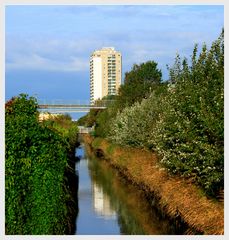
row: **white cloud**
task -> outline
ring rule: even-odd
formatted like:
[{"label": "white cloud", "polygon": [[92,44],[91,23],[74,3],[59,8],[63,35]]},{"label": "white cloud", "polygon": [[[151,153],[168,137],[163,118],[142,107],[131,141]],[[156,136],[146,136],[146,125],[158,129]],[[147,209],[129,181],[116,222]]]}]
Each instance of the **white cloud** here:
[{"label": "white cloud", "polygon": [[19,38],[14,42],[15,36],[7,36],[8,39],[6,47],[6,70],[10,71],[13,70],[36,70],[59,71],[85,71],[89,69],[89,57],[91,50],[91,46],[89,41],[74,39],[69,40],[52,38],[50,39],[27,39]]},{"label": "white cloud", "polygon": [[[218,16],[221,12],[216,15],[216,19],[205,16],[212,16],[215,10],[211,8],[208,9],[191,6],[162,6],[152,5],[151,7],[147,6],[105,6],[63,7],[49,8],[45,11],[45,7],[41,10],[34,8],[35,13],[40,11],[43,15],[35,18],[28,21],[26,13],[22,11],[21,16],[24,20],[15,24],[15,19],[7,29],[6,40],[6,70],[21,69],[34,69],[56,71],[89,71],[89,56],[96,49],[106,46],[113,46],[123,54],[123,65],[126,69],[131,67],[133,63],[143,62],[149,60],[161,61],[161,65],[169,64],[170,59],[174,57],[177,51],[182,55],[191,53],[195,42],[202,44],[205,40],[207,44],[214,40],[219,27],[222,21],[222,17]],[[31,23],[31,25],[27,26],[27,23]],[[204,12],[204,16],[200,15]]]},{"label": "white cloud", "polygon": [[9,70],[37,70],[58,71],[84,71],[88,69],[89,68],[87,59],[78,58],[76,57],[72,57],[67,61],[59,61],[50,59],[40,56],[36,54],[33,54],[29,55],[14,55],[14,56],[6,65],[6,69]]}]

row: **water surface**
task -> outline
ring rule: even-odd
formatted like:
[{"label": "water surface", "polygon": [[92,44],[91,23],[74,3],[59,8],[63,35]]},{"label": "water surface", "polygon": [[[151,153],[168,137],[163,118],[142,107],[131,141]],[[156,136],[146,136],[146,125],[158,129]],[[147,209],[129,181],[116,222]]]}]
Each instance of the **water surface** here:
[{"label": "water surface", "polygon": [[76,234],[81,235],[112,235],[129,234],[141,235],[148,234],[153,235],[174,234],[173,230],[167,220],[163,220],[159,217],[157,212],[151,208],[143,192],[122,178],[118,172],[114,169],[104,160],[93,157],[94,158],[89,158],[85,152],[83,144],[81,147],[77,149],[76,155],[81,156],[81,160],[76,165],[76,171],[79,175],[79,186],[78,195],[79,213],[76,222]]}]

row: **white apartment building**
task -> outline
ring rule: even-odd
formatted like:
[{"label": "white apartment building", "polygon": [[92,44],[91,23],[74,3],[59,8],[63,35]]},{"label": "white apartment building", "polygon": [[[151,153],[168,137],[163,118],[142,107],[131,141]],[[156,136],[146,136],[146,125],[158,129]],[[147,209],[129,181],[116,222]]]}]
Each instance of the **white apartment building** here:
[{"label": "white apartment building", "polygon": [[92,104],[96,100],[101,99],[105,96],[110,95],[116,95],[121,84],[122,66],[121,53],[117,51],[112,47],[105,47],[100,50],[97,50],[92,53],[90,59],[90,101]]}]

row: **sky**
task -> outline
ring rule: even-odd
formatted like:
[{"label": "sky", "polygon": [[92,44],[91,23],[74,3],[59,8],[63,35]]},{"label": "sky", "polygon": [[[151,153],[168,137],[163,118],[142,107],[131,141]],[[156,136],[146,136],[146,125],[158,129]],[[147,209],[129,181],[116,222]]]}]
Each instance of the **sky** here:
[{"label": "sky", "polygon": [[204,42],[210,47],[211,43],[218,38],[224,25],[224,5],[85,5],[48,5],[44,6],[14,5],[7,5],[5,11],[5,48],[6,52],[5,59],[5,96],[6,100],[21,93],[26,93],[36,97],[41,100],[49,100],[62,99],[68,101],[74,100],[89,101],[90,86],[89,75],[89,59],[92,52],[103,47],[113,47],[122,53],[122,65],[123,79],[125,72],[130,71],[133,65],[152,60],[158,63],[158,68],[162,70],[163,80],[168,80],[168,71],[166,65],[172,66],[177,53],[190,59],[195,42],[201,46]]}]

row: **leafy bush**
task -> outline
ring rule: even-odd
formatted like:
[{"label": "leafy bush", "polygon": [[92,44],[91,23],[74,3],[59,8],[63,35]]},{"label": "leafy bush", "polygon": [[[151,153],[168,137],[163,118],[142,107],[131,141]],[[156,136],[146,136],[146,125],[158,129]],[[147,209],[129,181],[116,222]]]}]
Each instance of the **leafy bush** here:
[{"label": "leafy bush", "polygon": [[186,58],[181,64],[178,55],[176,59],[175,64],[170,70],[170,75],[174,84],[170,87],[168,94],[163,100],[161,104],[163,109],[163,113],[158,121],[157,126],[154,131],[155,138],[152,139],[162,157],[162,161],[172,172],[177,173],[194,178],[205,190],[209,194],[216,194],[223,186],[224,152],[224,86],[224,39],[222,33],[218,40],[213,43],[210,50],[204,45],[200,54],[197,58],[197,46],[195,46],[193,53],[191,66],[188,66]]},{"label": "leafy bush", "polygon": [[66,180],[64,174],[68,166],[67,151],[67,146],[66,142],[60,134],[39,123],[38,119],[37,104],[35,99],[24,94],[14,98],[6,104],[5,139],[6,150],[5,163],[5,188],[6,192],[5,196],[6,234],[64,234],[68,231],[67,220],[68,209],[67,204],[70,198],[69,192],[64,186]]},{"label": "leafy bush", "polygon": [[103,137],[104,138],[108,137],[109,132],[112,125],[112,120],[116,117],[117,113],[117,110],[113,107],[115,106],[111,106],[106,109],[99,112],[96,118],[95,125],[95,136],[99,137]]},{"label": "leafy bush", "polygon": [[202,186],[205,191],[210,195],[216,195],[219,190],[223,188],[224,154],[224,82],[224,38],[223,31],[218,40],[213,43],[209,51],[205,44],[197,58],[198,47],[195,46],[192,57],[190,67],[187,59],[181,60],[178,54],[176,58],[174,66],[170,69],[170,83],[166,91],[161,91],[157,94],[153,93],[149,98],[145,99],[140,103],[136,103],[130,107],[126,108],[111,121],[110,139],[122,145],[138,146],[150,148],[157,151],[162,158],[161,162],[172,172],[191,178]]},{"label": "leafy bush", "polygon": [[45,121],[43,121],[44,126],[46,126],[58,133],[65,139],[66,143],[68,146],[68,151],[74,154],[76,145],[78,144],[78,126],[76,122],[73,122],[70,116],[66,114],[67,115],[59,115],[49,119]]},{"label": "leafy bush", "polygon": [[91,127],[95,124],[96,118],[99,113],[102,110],[98,109],[91,109],[89,113],[86,115],[80,118],[77,122],[78,125],[80,126]]},{"label": "leafy bush", "polygon": [[139,147],[143,147],[152,148],[152,141],[150,141],[152,133],[152,129],[154,128],[160,112],[161,112],[160,103],[160,98],[154,91],[148,99],[143,99],[141,103],[136,102],[135,104],[130,107],[124,109],[121,113],[117,114],[117,117],[111,122],[111,126],[109,134],[110,134],[109,138],[113,141],[119,144]]}]

